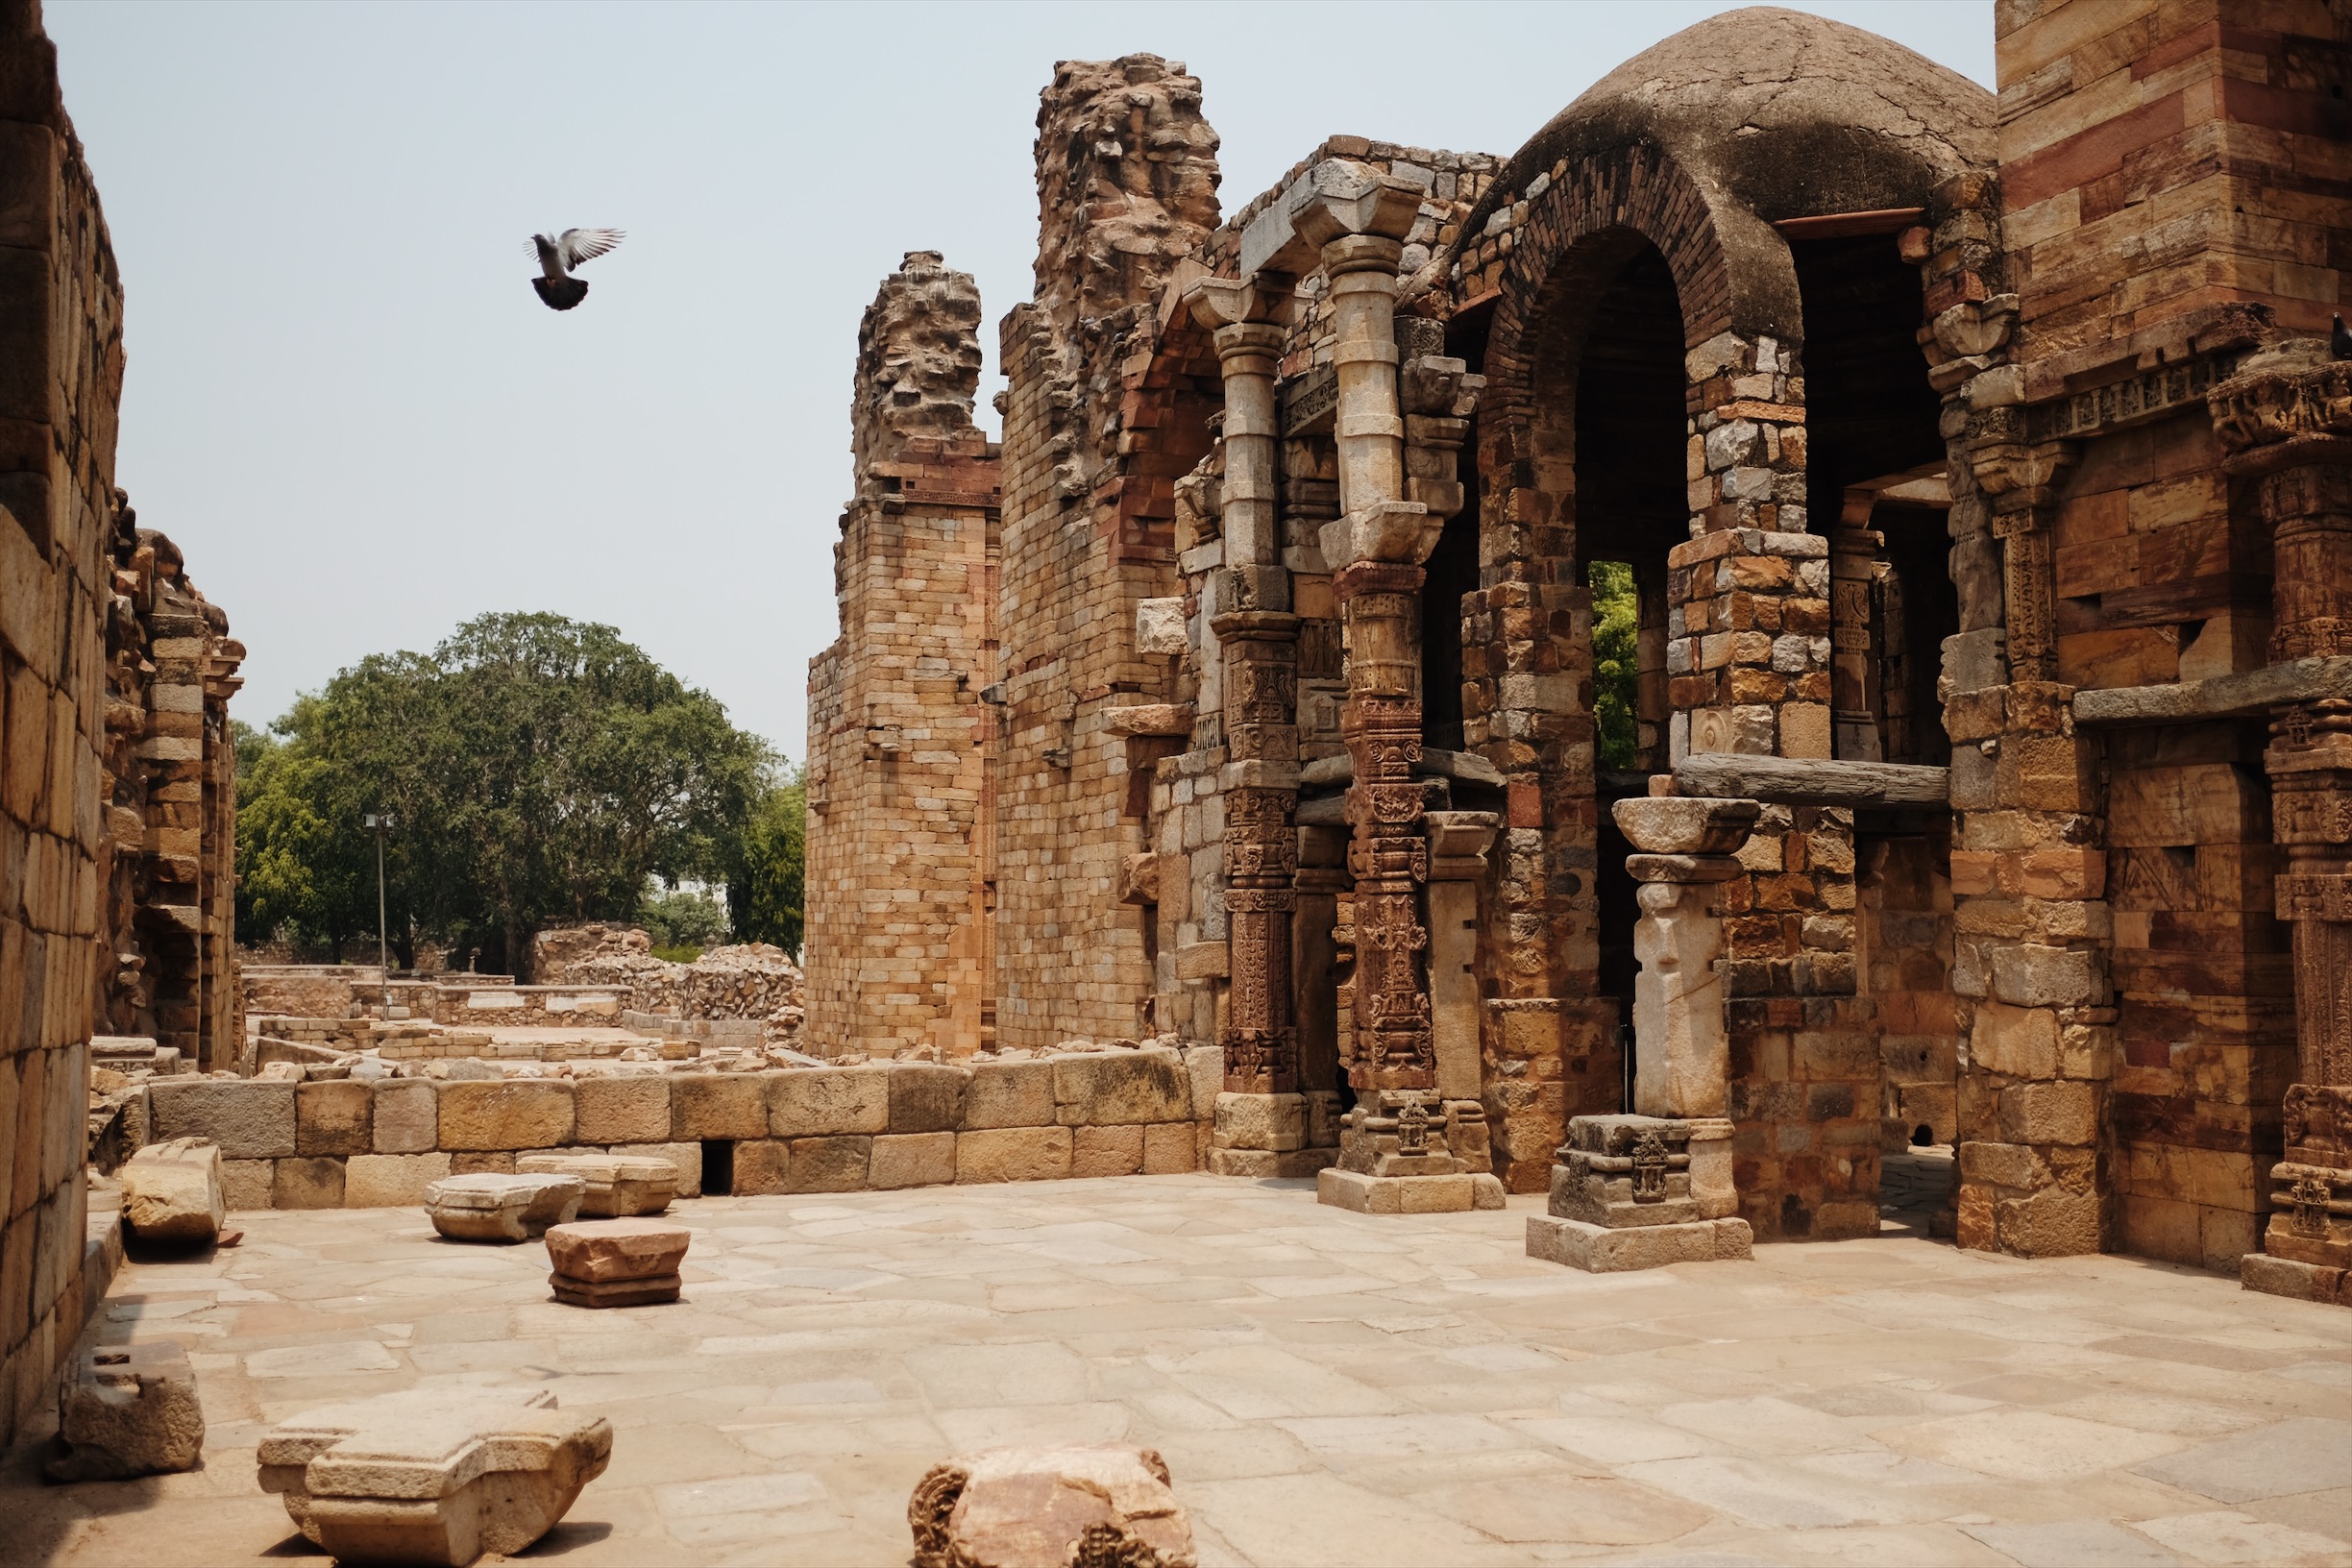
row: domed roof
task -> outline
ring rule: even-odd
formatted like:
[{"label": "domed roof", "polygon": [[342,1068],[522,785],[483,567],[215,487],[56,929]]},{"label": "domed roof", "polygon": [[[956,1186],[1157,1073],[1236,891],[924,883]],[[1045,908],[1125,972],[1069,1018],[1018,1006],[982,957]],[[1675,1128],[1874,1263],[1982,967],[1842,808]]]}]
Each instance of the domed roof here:
[{"label": "domed roof", "polygon": [[[1917,206],[1943,178],[1993,164],[1995,98],[1985,87],[1881,36],[1825,18],[1772,6],[1727,12],[1676,34],[1609,72],[1531,137],[1498,179],[1488,202],[1508,200],[1556,162],[1640,141],[1661,146],[1718,202],[1727,196],[1767,222],[1806,215]],[[1488,203],[1482,203],[1463,232],[1473,234]]]}]

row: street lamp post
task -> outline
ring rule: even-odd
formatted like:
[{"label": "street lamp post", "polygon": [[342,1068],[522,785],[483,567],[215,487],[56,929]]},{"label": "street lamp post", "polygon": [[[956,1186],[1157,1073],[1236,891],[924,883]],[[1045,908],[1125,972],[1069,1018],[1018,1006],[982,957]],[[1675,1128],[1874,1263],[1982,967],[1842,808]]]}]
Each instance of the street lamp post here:
[{"label": "street lamp post", "polygon": [[376,834],[378,856],[380,963],[388,980],[390,972],[388,958],[388,927],[386,914],[384,865],[384,835],[396,826],[395,818],[389,814],[366,814],[363,819],[363,825]]}]

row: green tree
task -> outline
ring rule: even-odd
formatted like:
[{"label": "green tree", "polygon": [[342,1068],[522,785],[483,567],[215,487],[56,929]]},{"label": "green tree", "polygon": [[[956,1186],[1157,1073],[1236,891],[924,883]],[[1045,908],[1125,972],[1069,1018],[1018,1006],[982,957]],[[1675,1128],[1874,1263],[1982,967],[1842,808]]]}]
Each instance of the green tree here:
[{"label": "green tree", "polygon": [[739,858],[738,841],[772,760],[758,739],[732,727],[716,698],[686,686],[609,627],[545,614],[494,614],[469,622],[429,654],[371,655],[302,700],[278,725],[285,756],[317,768],[301,796],[309,813],[285,832],[288,888],[301,891],[296,873],[334,863],[344,843],[364,861],[372,904],[374,846],[358,824],[361,814],[390,812],[399,822],[386,846],[394,932],[414,926],[465,947],[478,943],[499,969],[527,966],[530,936],[553,921],[633,919],[648,881],[723,881]]},{"label": "green tree", "polygon": [[[345,942],[375,930],[377,914],[372,847],[357,832],[349,774],[301,746],[239,723],[233,731],[238,760],[237,870],[236,918],[239,940],[256,944],[281,936],[306,950],[337,957]],[[293,735],[311,698],[305,698],[277,726],[282,734]]]},{"label": "green tree", "polygon": [[806,831],[805,770],[784,784],[771,784],[753,805],[740,838],[736,862],[730,873],[728,906],[737,941],[766,942],[798,956],[804,934]]},{"label": "green tree", "polygon": [[716,944],[729,931],[729,914],[708,894],[698,889],[649,889],[641,901],[636,919],[650,937],[655,956],[678,962],[693,962],[704,947]]},{"label": "green tree", "polygon": [[1593,643],[1595,662],[1595,711],[1597,723],[1599,766],[1608,769],[1631,770],[1638,762],[1636,717],[1638,600],[1630,566],[1623,562],[1592,561],[1587,570],[1593,606]]}]

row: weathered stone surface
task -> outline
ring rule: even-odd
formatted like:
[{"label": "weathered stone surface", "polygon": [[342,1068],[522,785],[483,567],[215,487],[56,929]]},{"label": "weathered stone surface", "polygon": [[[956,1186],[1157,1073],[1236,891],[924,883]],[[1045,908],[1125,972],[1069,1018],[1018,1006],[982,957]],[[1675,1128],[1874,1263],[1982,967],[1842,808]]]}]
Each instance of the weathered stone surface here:
[{"label": "weathered stone surface", "polygon": [[1113,1126],[1082,1126],[1074,1129],[1071,1170],[1072,1177],[1134,1175],[1142,1170],[1145,1127],[1138,1123]]},{"label": "weathered stone surface", "polygon": [[660,1213],[668,1209],[675,1194],[677,1172],[670,1161],[624,1154],[532,1155],[518,1155],[515,1167],[519,1174],[558,1174],[577,1178],[584,1188],[577,1211],[579,1217],[600,1218]]},{"label": "weathered stone surface", "polygon": [[1193,1568],[1196,1558],[1189,1517],[1172,1490],[1167,1466],[1155,1450],[1108,1446],[1054,1449],[1005,1449],[959,1457],[933,1468],[918,1484],[908,1505],[916,1568],[1065,1568],[1067,1564],[1126,1568]]},{"label": "weathered stone surface", "polygon": [[833,1192],[860,1190],[867,1187],[872,1138],[860,1136],[796,1138],[790,1140],[790,1163],[786,1190],[793,1192]]},{"label": "weathered stone surface", "polygon": [[257,1455],[262,1490],[283,1494],[288,1512],[306,1536],[340,1560],[391,1562],[461,1568],[486,1554],[512,1555],[545,1535],[609,1462],[613,1433],[604,1418],[558,1410],[547,1390],[415,1390],[311,1411],[280,1424],[262,1439]]},{"label": "weathered stone surface", "polygon": [[181,1138],[138,1149],[121,1169],[124,1222],[141,1241],[174,1245],[205,1245],[214,1240],[229,1209],[222,1185],[222,1164],[218,1147],[204,1139]]},{"label": "weathered stone surface", "polygon": [[270,1206],[279,1209],[335,1209],[345,1207],[345,1162],[331,1156],[282,1158],[274,1164]]},{"label": "weathered stone surface", "polygon": [[965,1098],[964,1130],[1046,1126],[1055,1124],[1054,1071],[1050,1061],[976,1063]]},{"label": "weathered stone surface", "polygon": [[1761,808],[1755,800],[1668,796],[1634,796],[1616,800],[1611,807],[1613,819],[1636,850],[1657,855],[1723,855],[1738,850],[1755,822]]},{"label": "weathered stone surface", "polygon": [[779,1194],[789,1191],[790,1141],[783,1139],[738,1140],[733,1147],[730,1194],[740,1196]]},{"label": "weathered stone surface", "polygon": [[45,1465],[51,1479],[61,1481],[112,1480],[195,1468],[202,1454],[206,1426],[193,1371],[180,1343],[168,1339],[134,1344],[101,1344],[79,1358],[75,1373],[59,1390],[59,1444],[62,1452]]},{"label": "weathered stone surface", "polygon": [[420,1207],[426,1203],[428,1188],[452,1174],[452,1156],[442,1152],[394,1155],[367,1154],[354,1155],[345,1163],[344,1204],[346,1208]]},{"label": "weathered stone surface", "polygon": [[576,1221],[551,1227],[544,1238],[555,1272],[582,1282],[644,1279],[675,1273],[689,1249],[690,1234],[682,1225],[646,1218]]},{"label": "weathered stone surface", "polygon": [[677,1140],[699,1139],[757,1139],[769,1136],[768,1081],[763,1075],[744,1073],[711,1074],[676,1074],[671,1081],[671,1138]]},{"label": "weathered stone surface", "polygon": [[559,1304],[594,1309],[618,1308],[664,1304],[678,1301],[682,1287],[682,1277],[676,1273],[609,1281],[584,1281],[551,1271],[549,1282],[553,1296]]},{"label": "weathered stone surface", "polygon": [[1189,1119],[1192,1115],[1189,1081],[1180,1057],[1172,1051],[1155,1049],[1063,1056],[1052,1060],[1058,1122],[1065,1126],[1131,1124]]},{"label": "weathered stone surface", "polygon": [[154,1137],[161,1140],[191,1137],[208,1139],[218,1146],[225,1160],[278,1158],[297,1153],[297,1123],[294,1084],[224,1079],[166,1080],[152,1083],[149,1091]]},{"label": "weathered stone surface", "polygon": [[223,1160],[221,1169],[223,1196],[230,1211],[271,1209],[273,1205],[275,1161],[269,1160]]},{"label": "weathered stone surface", "polygon": [[426,1198],[429,1216],[439,1234],[457,1239],[518,1242],[572,1220],[577,1212],[585,1185],[577,1176],[567,1174],[479,1174],[453,1175],[429,1185]]},{"label": "weathered stone surface", "polygon": [[967,1088],[973,1075],[966,1068],[907,1063],[891,1068],[889,1075],[889,1131],[895,1134],[916,1134],[958,1131],[962,1124]]},{"label": "weathered stone surface", "polygon": [[1060,1179],[1070,1175],[1074,1135],[1069,1127],[1056,1126],[1037,1128],[1009,1128],[963,1132],[957,1136],[957,1182],[965,1184],[993,1182]]},{"label": "weathered stone surface", "polygon": [[1729,1218],[1644,1227],[1607,1227],[1548,1214],[1528,1216],[1527,1256],[1594,1272],[1638,1270],[1683,1262],[1750,1259],[1752,1255],[1752,1234],[1747,1220]]},{"label": "weathered stone surface", "polygon": [[671,1084],[668,1075],[646,1075],[628,1077],[577,1079],[575,1085],[576,1137],[585,1143],[613,1144],[666,1140],[672,1137]]},{"label": "weathered stone surface", "polygon": [[916,1134],[876,1136],[872,1140],[868,1185],[879,1190],[921,1186],[950,1184],[956,1180],[956,1134],[946,1131]]},{"label": "weathered stone surface", "polygon": [[635,1157],[660,1159],[671,1164],[677,1173],[676,1196],[682,1198],[699,1197],[702,1191],[702,1145],[698,1141],[638,1144],[616,1148],[611,1152]]},{"label": "weathered stone surface", "polygon": [[495,1081],[445,1082],[439,1086],[439,1144],[451,1151],[509,1151],[560,1146],[573,1140],[575,1125],[573,1085],[565,1080],[503,1079]]},{"label": "weathered stone surface", "polygon": [[2244,1289],[2303,1301],[2352,1308],[2352,1269],[2321,1265],[2249,1252],[2240,1258],[2241,1282]]},{"label": "weathered stone surface", "polygon": [[1147,1124],[1144,1128],[1144,1153],[1143,1173],[1149,1175],[1188,1173],[1197,1168],[1198,1141],[1194,1122]]},{"label": "weathered stone surface", "polygon": [[767,1136],[781,1138],[887,1132],[890,1127],[890,1067],[871,1067],[800,1069],[776,1075],[771,1080]]},{"label": "weathered stone surface", "polygon": [[365,1081],[349,1080],[308,1081],[296,1085],[297,1154],[305,1156],[346,1156],[367,1152],[372,1148],[373,1086]]},{"label": "weathered stone surface", "polygon": [[439,1147],[438,1090],[431,1081],[385,1081],[375,1086],[372,1112],[372,1147],[378,1154],[415,1154],[430,1152]]}]

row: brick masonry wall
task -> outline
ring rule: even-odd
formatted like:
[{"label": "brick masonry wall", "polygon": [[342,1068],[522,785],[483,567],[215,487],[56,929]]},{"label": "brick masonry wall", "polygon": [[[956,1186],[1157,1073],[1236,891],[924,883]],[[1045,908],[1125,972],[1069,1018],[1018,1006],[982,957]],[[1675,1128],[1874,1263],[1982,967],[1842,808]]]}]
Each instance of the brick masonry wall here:
[{"label": "brick masonry wall", "polygon": [[980,362],[980,299],[970,277],[944,268],[936,253],[914,252],[883,284],[863,324],[853,404],[855,491],[835,553],[842,637],[810,666],[808,1041],[816,1051],[933,1049],[948,1060],[971,1056],[989,1038],[994,717],[980,696],[994,678],[1000,457],[969,420]]},{"label": "brick masonry wall", "polygon": [[518,1153],[621,1152],[667,1158],[680,1168],[682,1196],[703,1191],[705,1142],[730,1144],[733,1194],[787,1193],[1193,1171],[1201,1163],[1224,1069],[1220,1051],[1202,1046],[1183,1052],[1152,1048],[959,1066],[910,1063],[748,1073],[653,1073],[615,1077],[277,1082],[236,1079],[160,1079],[146,1087],[145,1123],[152,1140],[199,1136],[219,1144],[232,1209],[379,1207],[421,1204],[429,1182],[454,1173],[513,1171]]},{"label": "brick masonry wall", "polygon": [[85,1147],[88,1044],[99,980],[100,899],[110,827],[99,814],[101,749],[106,725],[104,639],[114,500],[112,470],[122,370],[121,290],[96,192],[59,96],[54,52],[27,0],[0,3],[0,1134],[8,1196],[0,1239],[0,1444],[48,1397],[54,1366],[71,1346],[86,1315]]}]

